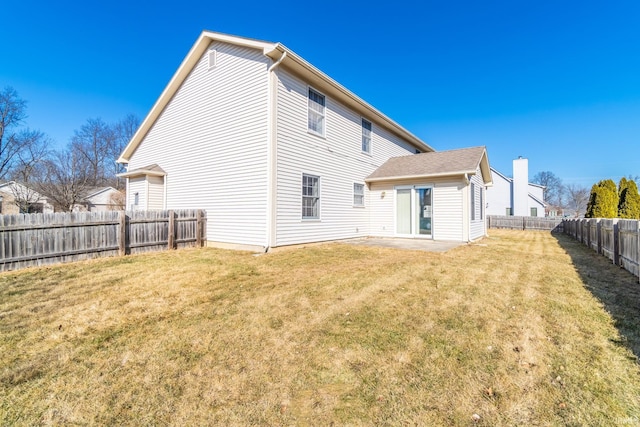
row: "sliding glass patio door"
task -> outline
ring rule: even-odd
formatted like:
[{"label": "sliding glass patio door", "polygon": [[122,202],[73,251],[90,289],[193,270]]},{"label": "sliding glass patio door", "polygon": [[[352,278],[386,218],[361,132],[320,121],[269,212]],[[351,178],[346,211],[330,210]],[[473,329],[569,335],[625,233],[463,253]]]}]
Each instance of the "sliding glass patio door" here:
[{"label": "sliding glass patio door", "polygon": [[396,234],[409,237],[432,237],[433,197],[432,195],[433,191],[432,187],[424,186],[402,186],[395,189],[396,197]]}]

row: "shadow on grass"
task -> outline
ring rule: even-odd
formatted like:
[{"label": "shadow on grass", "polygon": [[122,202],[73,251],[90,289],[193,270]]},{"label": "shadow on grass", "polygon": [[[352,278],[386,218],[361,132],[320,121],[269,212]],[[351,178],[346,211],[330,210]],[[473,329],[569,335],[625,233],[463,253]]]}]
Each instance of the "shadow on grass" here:
[{"label": "shadow on grass", "polygon": [[621,337],[616,343],[630,349],[636,357],[636,361],[640,360],[640,284],[637,277],[625,270],[615,265],[606,257],[598,254],[583,244],[566,235],[553,233],[560,245],[572,259],[573,263],[585,286],[603,305],[613,318]]}]

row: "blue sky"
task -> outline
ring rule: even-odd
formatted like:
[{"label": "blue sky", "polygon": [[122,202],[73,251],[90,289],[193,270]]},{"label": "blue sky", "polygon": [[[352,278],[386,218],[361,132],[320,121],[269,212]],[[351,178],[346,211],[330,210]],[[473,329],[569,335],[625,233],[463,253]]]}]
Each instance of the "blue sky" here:
[{"label": "blue sky", "polygon": [[91,117],[113,122],[132,112],[143,119],[203,29],[272,41],[278,40],[438,150],[487,145],[491,165],[510,176],[512,159],[521,156],[529,158],[530,178],[538,171],[552,171],[565,182],[589,186],[598,180],[640,174],[640,1],[444,1],[346,2],[342,1],[302,2],[185,1],[168,3],[137,1],[20,1],[4,1],[0,33],[4,44],[0,58],[0,87],[13,86],[28,103],[28,126],[43,131],[61,146]]}]

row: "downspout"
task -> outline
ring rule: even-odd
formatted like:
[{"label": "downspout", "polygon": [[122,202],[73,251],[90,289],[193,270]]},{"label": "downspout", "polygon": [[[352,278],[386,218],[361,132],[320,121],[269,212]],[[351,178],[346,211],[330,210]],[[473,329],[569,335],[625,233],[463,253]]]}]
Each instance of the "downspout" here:
[{"label": "downspout", "polygon": [[284,51],[280,58],[268,68],[268,90],[267,109],[268,113],[267,136],[267,219],[265,251],[266,253],[273,244],[273,235],[275,230],[276,204],[276,193],[275,189],[277,181],[276,174],[277,167],[276,162],[276,152],[277,146],[276,141],[277,137],[276,132],[276,122],[277,116],[276,112],[277,104],[277,82],[274,82],[274,71],[283,61],[288,53]]},{"label": "downspout", "polygon": [[470,242],[471,219],[469,210],[470,208],[470,189],[469,185],[470,183],[469,174],[465,172],[464,176],[465,186],[466,191],[464,193],[464,197],[465,203],[463,203],[463,218],[465,218],[464,223],[464,229],[463,234],[466,234],[466,236],[463,236],[467,243]]}]

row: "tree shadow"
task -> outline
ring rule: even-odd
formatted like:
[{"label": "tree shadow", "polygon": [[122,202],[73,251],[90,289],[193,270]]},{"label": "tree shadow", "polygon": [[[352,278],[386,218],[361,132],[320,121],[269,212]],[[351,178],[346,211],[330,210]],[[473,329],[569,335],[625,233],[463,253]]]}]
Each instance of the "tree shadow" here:
[{"label": "tree shadow", "polygon": [[583,244],[566,235],[554,233],[554,237],[570,257],[585,286],[604,306],[608,313],[612,316],[614,323],[620,334],[620,340],[611,340],[617,344],[629,348],[636,357],[636,361],[640,361],[640,284],[637,277],[622,268],[615,265],[606,257],[598,254]]}]

